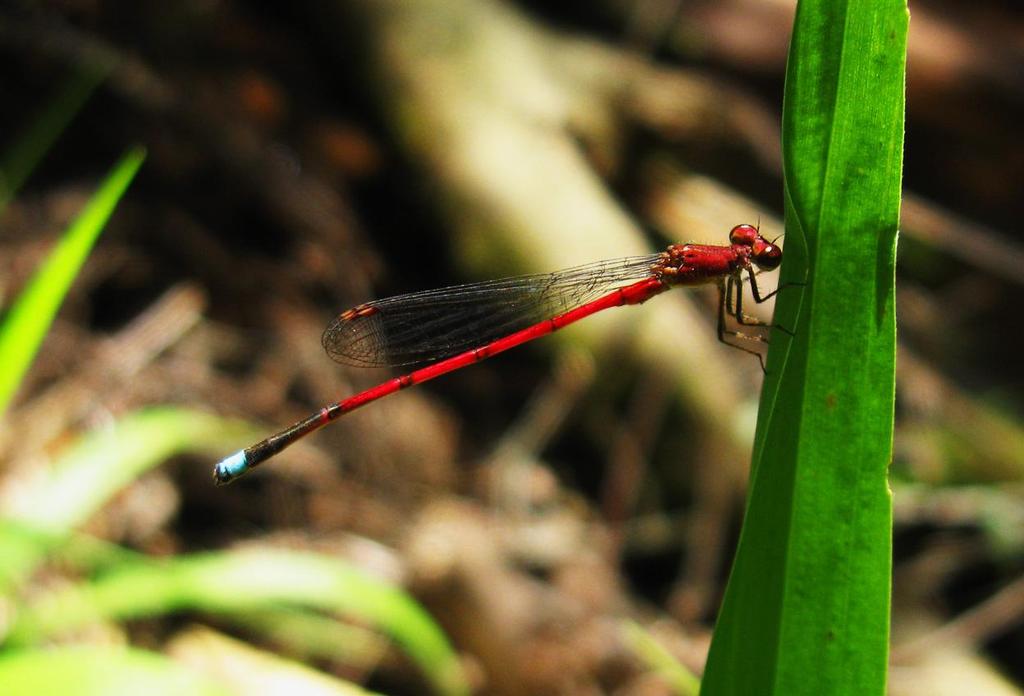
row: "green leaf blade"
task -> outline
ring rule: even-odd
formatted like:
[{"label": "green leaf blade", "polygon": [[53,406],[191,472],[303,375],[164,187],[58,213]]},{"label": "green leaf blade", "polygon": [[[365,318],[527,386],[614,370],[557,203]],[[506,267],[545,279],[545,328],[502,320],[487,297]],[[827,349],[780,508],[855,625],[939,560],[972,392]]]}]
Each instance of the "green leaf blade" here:
[{"label": "green leaf blade", "polygon": [[747,517],[711,651],[702,694],[883,694],[886,676],[891,558],[891,502],[886,479],[892,448],[895,340],[894,289],[895,243],[900,201],[907,11],[902,0],[885,0],[873,3],[800,2],[788,65],[783,127],[788,239],[782,283],[804,283],[803,287],[781,292],[775,319],[797,333],[791,341],[775,333],[760,415]]},{"label": "green leaf blade", "polygon": [[67,230],[59,243],[45,263],[40,267],[11,309],[0,328],[0,414],[5,410],[33,359],[64,297],[106,223],[143,161],[145,152],[137,148],[126,154],[114,168],[80,214]]},{"label": "green leaf blade", "polygon": [[457,696],[470,693],[460,662],[440,627],[417,601],[400,589],[377,579],[342,561],[321,555],[270,549],[252,549],[233,553],[213,553],[156,561],[145,559],[125,564],[98,578],[46,596],[17,614],[5,637],[9,646],[28,646],[71,632],[99,621],[149,617],[184,610],[199,610],[210,613],[231,615],[281,607],[303,607],[357,617],[367,621],[392,638],[418,664],[436,693]]}]

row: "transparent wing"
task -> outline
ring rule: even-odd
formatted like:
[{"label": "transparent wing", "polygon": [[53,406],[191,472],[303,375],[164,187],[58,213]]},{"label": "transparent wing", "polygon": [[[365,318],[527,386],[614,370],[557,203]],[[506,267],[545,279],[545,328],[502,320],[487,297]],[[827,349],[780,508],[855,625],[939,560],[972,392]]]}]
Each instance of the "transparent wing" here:
[{"label": "transparent wing", "polygon": [[592,263],[548,274],[536,274],[455,286],[397,296],[367,303],[343,312],[328,325],[322,337],[323,346],[332,359],[340,363],[368,367],[408,365],[435,361],[477,347],[568,311],[628,284],[650,276],[658,254]]}]

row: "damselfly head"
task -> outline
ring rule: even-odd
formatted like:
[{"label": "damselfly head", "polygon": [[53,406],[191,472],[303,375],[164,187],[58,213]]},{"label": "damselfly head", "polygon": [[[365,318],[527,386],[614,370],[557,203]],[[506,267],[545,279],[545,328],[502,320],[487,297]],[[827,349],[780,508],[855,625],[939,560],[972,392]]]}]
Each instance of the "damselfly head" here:
[{"label": "damselfly head", "polygon": [[773,270],[781,264],[782,256],[782,251],[780,247],[761,236],[758,228],[748,224],[743,224],[733,228],[730,233],[730,243],[750,247],[750,259],[760,268],[764,270]]}]

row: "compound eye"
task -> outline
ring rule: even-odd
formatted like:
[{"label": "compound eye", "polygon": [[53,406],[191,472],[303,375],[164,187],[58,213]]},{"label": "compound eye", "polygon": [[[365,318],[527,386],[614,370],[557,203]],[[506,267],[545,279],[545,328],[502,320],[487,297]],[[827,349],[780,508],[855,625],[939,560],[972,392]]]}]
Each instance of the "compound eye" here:
[{"label": "compound eye", "polygon": [[730,233],[730,239],[731,243],[752,246],[754,242],[759,236],[759,232],[754,226],[747,224],[742,224],[733,228]]},{"label": "compound eye", "polygon": [[773,270],[781,264],[782,258],[782,252],[781,248],[773,244],[768,244],[757,252],[753,259],[755,264],[760,268],[766,270]]}]

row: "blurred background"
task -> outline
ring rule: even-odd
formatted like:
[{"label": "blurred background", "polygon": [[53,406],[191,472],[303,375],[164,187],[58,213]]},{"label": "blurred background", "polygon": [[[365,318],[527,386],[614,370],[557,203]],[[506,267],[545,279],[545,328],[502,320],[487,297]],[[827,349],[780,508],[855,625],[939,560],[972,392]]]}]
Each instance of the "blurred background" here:
[{"label": "blurred background", "polygon": [[[739,530],[761,374],[757,359],[715,341],[715,289],[672,292],[640,307],[609,311],[554,336],[369,406],[314,435],[231,487],[214,488],[210,474],[215,460],[397,372],[337,366],[320,349],[320,332],[339,311],[376,297],[659,250],[672,241],[723,242],[734,224],[757,223],[768,238],[783,232],[779,125],[792,2],[774,0],[545,2],[483,0],[351,0],[270,4],[237,1],[144,2],[6,2],[0,16],[0,153],[9,164],[42,123],[57,139],[22,186],[7,189],[0,224],[0,296],[7,308],[118,159],[135,145],[148,156],[74,285],[0,428],[0,503],[3,516],[61,532],[60,554],[49,546],[5,601],[4,634],[31,644],[133,645],[174,656],[248,692],[223,662],[273,654],[382,693],[423,693],[429,678],[374,622],[342,609],[282,613],[280,597],[236,608],[180,599],[147,610],[143,580],[137,605],[60,626],[69,613],[45,603],[63,588],[94,588],[123,551],[137,563],[287,552],[338,561],[415,598],[446,633],[471,690],[499,694],[686,693],[686,670],[699,676]],[[1024,367],[1017,327],[1024,260],[1017,222],[1024,216],[1024,13],[1005,0],[966,4],[928,0],[911,5],[904,199],[898,270],[899,364],[893,480],[895,528],[892,694],[1016,694],[1024,680]],[[50,628],[26,634],[21,615],[49,605]],[[54,478],[84,447],[94,454],[80,476]],[[239,572],[231,589],[243,595],[263,578]],[[86,592],[81,606],[108,607]]]}]

